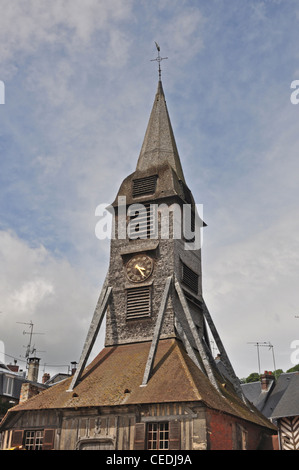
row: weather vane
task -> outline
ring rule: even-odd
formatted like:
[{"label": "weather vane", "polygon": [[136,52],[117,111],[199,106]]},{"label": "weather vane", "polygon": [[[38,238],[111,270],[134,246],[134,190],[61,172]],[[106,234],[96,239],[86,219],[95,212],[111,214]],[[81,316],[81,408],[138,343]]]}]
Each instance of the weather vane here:
[{"label": "weather vane", "polygon": [[160,64],[162,60],[167,59],[169,58],[167,57],[162,58],[160,55],[160,47],[157,43],[156,41],[155,43],[158,53],[158,57],[155,59],[150,60],[152,61],[156,61],[158,62],[159,70],[158,68],[159,72],[159,81],[161,81],[161,68]]}]

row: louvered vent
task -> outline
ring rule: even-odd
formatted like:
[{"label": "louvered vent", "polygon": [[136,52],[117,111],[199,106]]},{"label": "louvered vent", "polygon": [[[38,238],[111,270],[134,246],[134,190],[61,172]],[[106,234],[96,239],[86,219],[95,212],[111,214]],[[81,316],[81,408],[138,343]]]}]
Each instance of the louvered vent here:
[{"label": "louvered vent", "polygon": [[196,273],[183,263],[182,264],[182,280],[185,285],[196,294],[198,293],[198,281],[199,277]]},{"label": "louvered vent", "polygon": [[154,175],[150,176],[133,180],[133,197],[138,197],[146,195],[155,193],[156,189],[157,177],[157,175]]},{"label": "louvered vent", "polygon": [[144,287],[133,288],[127,290],[127,319],[131,319],[143,317],[147,317],[151,314],[150,303],[150,289],[149,285]]}]

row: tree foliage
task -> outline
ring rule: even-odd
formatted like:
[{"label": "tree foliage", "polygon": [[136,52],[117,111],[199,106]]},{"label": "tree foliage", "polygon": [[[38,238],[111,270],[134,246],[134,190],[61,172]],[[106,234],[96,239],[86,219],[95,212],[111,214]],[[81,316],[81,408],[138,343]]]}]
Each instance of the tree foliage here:
[{"label": "tree foliage", "polygon": [[299,371],[299,364],[297,364],[297,365],[293,367],[286,371],[289,372],[295,372]]},{"label": "tree foliage", "polygon": [[256,372],[251,373],[245,380],[245,383],[256,382],[260,380],[260,375]]},{"label": "tree foliage", "polygon": [[[260,381],[261,377],[261,375],[260,374],[256,372],[252,372],[247,378],[243,378],[240,380],[242,384],[243,383],[247,383],[256,382]],[[273,375],[275,377],[276,381],[283,372],[283,370],[282,369],[278,369],[274,371],[268,371],[268,373]],[[290,372],[299,371],[299,363],[298,365],[287,371],[288,372]]]}]

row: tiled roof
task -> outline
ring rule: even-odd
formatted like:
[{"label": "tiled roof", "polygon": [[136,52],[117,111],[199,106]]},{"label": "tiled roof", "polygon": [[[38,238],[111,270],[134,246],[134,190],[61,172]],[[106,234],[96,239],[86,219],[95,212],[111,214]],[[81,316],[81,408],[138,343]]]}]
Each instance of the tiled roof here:
[{"label": "tiled roof", "polygon": [[274,420],[282,417],[299,416],[299,372],[293,372],[291,373],[282,373],[267,391],[263,391],[261,388],[261,382],[248,383],[242,385],[242,390],[249,401],[256,407],[268,418]]},{"label": "tiled roof", "polygon": [[269,398],[263,411],[265,415],[274,419],[283,417],[298,416],[299,414],[299,373],[294,372],[292,373],[284,373],[280,375],[278,379],[274,389]]},{"label": "tiled roof", "polygon": [[219,375],[219,380],[223,396],[215,389],[206,376],[202,373],[188,356],[180,342],[175,339],[168,339],[159,341],[151,378],[145,387],[141,387],[142,380],[150,346],[150,342],[105,347],[87,368],[83,372],[81,380],[72,392],[67,391],[71,378],[65,380],[23,403],[12,408],[10,412],[41,409],[53,409],[123,405],[171,402],[204,402],[208,407],[237,416],[268,428],[274,429],[271,423],[262,415],[258,411],[252,412],[233,391],[232,386]]}]

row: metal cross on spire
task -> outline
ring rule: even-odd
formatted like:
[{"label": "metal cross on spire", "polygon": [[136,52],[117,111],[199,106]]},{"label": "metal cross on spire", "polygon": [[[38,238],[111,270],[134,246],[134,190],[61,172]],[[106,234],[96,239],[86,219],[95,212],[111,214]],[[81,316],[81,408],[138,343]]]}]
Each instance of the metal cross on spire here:
[{"label": "metal cross on spire", "polygon": [[167,59],[169,58],[167,57],[162,58],[160,55],[160,47],[157,43],[156,41],[155,43],[158,53],[158,55],[156,59],[152,59],[151,61],[157,61],[158,63],[159,79],[160,82],[161,80],[161,68],[160,64],[162,60]]}]

